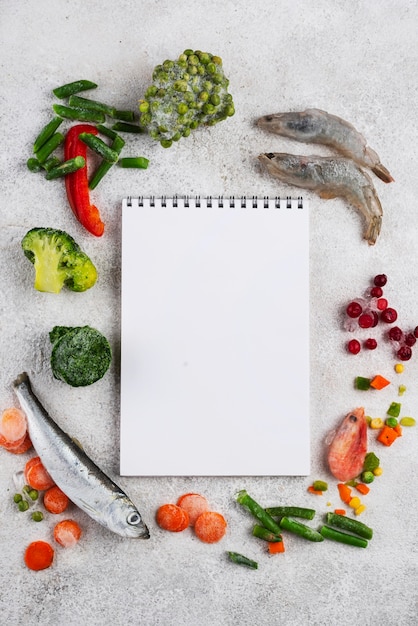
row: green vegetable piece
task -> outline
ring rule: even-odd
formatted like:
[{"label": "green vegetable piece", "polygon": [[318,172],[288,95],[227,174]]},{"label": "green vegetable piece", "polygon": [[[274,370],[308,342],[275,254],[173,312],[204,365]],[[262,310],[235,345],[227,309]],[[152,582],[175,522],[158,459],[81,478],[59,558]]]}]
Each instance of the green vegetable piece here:
[{"label": "green vegetable piece", "polygon": [[283,517],[280,521],[280,527],[283,529],[298,535],[310,541],[316,542],[320,542],[324,540],[324,537],[317,531],[311,528],[306,525],[299,522],[286,517]]},{"label": "green vegetable piece", "polygon": [[401,409],[401,404],[397,402],[392,402],[389,407],[387,411],[387,415],[388,415],[395,418],[399,417]]},{"label": "green vegetable piece", "polygon": [[241,554],[236,552],[228,551],[227,553],[231,561],[237,564],[239,564],[255,570],[258,569],[258,563],[255,561]]},{"label": "green vegetable piece", "polygon": [[320,533],[324,538],[332,540],[349,545],[365,548],[368,546],[368,541],[365,539],[339,531],[325,525],[320,528]]},{"label": "green vegetable piece", "polygon": [[416,425],[416,420],[412,417],[402,417],[400,421],[400,425],[408,427],[411,427]]},{"label": "green vegetable piece", "polygon": [[373,535],[373,530],[362,522],[346,516],[331,512],[328,512],[326,516],[326,521],[328,525],[336,527],[350,532],[363,538],[368,540],[372,539]]},{"label": "green vegetable piece", "polygon": [[19,493],[15,493],[13,497],[14,502],[17,504],[22,501],[22,495]]},{"label": "green vegetable piece", "polygon": [[39,291],[53,293],[59,293],[64,285],[72,291],[80,292],[85,291],[93,286],[97,279],[97,271],[91,260],[80,248],[73,238],[65,232],[58,229],[37,227],[27,232],[21,243],[24,254],[35,267],[35,278],[34,287]]},{"label": "green vegetable piece", "polygon": [[40,511],[34,511],[31,516],[32,520],[36,522],[39,522],[43,520],[44,518],[44,516],[42,512]]},{"label": "green vegetable piece", "polygon": [[126,168],[132,168],[147,169],[149,164],[149,160],[144,157],[126,157],[119,159],[118,163],[121,167]]},{"label": "green vegetable piece", "polygon": [[42,169],[42,165],[37,158],[33,157],[32,157],[27,160],[27,165],[28,169],[32,172],[38,172]]},{"label": "green vegetable piece", "polygon": [[355,387],[360,390],[366,390],[370,389],[371,383],[371,379],[359,376],[355,378]]},{"label": "green vegetable piece", "polygon": [[30,489],[30,490],[28,493],[29,498],[33,501],[35,501],[37,500],[39,495],[38,490],[34,489]]},{"label": "green vegetable piece", "polygon": [[369,471],[363,471],[361,474],[361,479],[363,483],[368,484],[372,483],[374,481],[375,477],[373,473],[374,472],[367,470]]},{"label": "green vegetable piece", "polygon": [[105,114],[100,111],[94,111],[85,109],[68,107],[68,106],[58,104],[54,104],[53,109],[57,114],[64,118],[72,120],[76,120],[85,122],[102,123],[105,121]]},{"label": "green vegetable piece", "polygon": [[23,499],[22,500],[18,502],[18,508],[20,512],[24,512],[28,510],[29,509],[29,505],[27,501]]},{"label": "green vegetable piece", "polygon": [[315,510],[308,508],[292,506],[278,506],[276,507],[269,507],[264,510],[273,517],[296,517],[311,520],[315,517]]},{"label": "green vegetable piece", "polygon": [[[109,161],[103,160],[98,167],[91,178],[89,182],[89,188],[92,189],[96,188],[99,183],[107,173],[114,164],[114,163]],[[109,129],[108,130],[115,135],[112,142],[111,147],[115,152],[119,155],[121,151],[125,144],[125,141],[118,135]]]},{"label": "green vegetable piece", "polygon": [[69,99],[68,104],[72,107],[92,111],[98,111],[113,117],[115,110],[115,108],[109,105],[99,101],[81,97],[77,95],[72,95]]},{"label": "green vegetable piece", "polygon": [[53,345],[50,362],[52,371],[55,378],[75,387],[90,385],[102,378],[110,366],[112,355],[111,348],[106,338],[97,330],[89,326],[77,327],[69,327],[55,326],[49,334],[50,340]]},{"label": "green vegetable piece", "polygon": [[316,491],[327,491],[328,489],[328,485],[325,481],[319,480],[317,480],[313,482],[313,489]]},{"label": "green vegetable piece", "polygon": [[48,172],[59,165],[61,165],[62,161],[56,156],[50,156],[42,165],[43,169]]},{"label": "green vegetable piece", "polygon": [[251,514],[266,528],[276,534],[280,535],[281,531],[280,527],[272,517],[267,513],[265,509],[258,504],[247,492],[246,490],[242,490],[238,492],[236,498],[237,502],[246,508]]},{"label": "green vegetable piece", "polygon": [[124,122],[116,122],[112,127],[113,130],[117,132],[138,133],[143,133],[144,129],[140,126]]},{"label": "green vegetable piece", "polygon": [[107,127],[102,124],[98,124],[100,125],[97,125],[97,130],[102,134],[108,137],[113,140],[118,136],[117,132]]},{"label": "green vegetable piece", "polygon": [[64,99],[69,97],[74,94],[87,90],[96,88],[97,84],[91,81],[82,79],[80,80],[74,81],[53,89],[53,93],[56,97],[60,99]]},{"label": "green vegetable piece", "polygon": [[80,156],[75,157],[67,160],[57,166],[53,167],[47,171],[46,178],[47,180],[51,180],[62,177],[66,175],[74,172],[80,169],[86,165],[84,157]]},{"label": "green vegetable piece", "polygon": [[64,142],[64,136],[62,133],[56,132],[36,153],[36,157],[42,165],[52,153],[60,144]]},{"label": "green vegetable piece", "polygon": [[84,132],[79,134],[79,139],[83,142],[100,156],[107,161],[114,163],[118,160],[119,155],[118,152],[109,147],[105,142],[98,137],[90,133]]},{"label": "green vegetable piece", "polygon": [[363,466],[363,471],[369,471],[374,472],[372,471],[379,467],[380,463],[380,459],[376,456],[374,452],[368,452],[365,457],[364,463]]},{"label": "green vegetable piece", "polygon": [[398,425],[398,421],[396,417],[389,417],[385,420],[385,424],[390,427],[393,428],[394,428]]},{"label": "green vegetable piece", "polygon": [[252,531],[252,535],[256,537],[264,540],[268,542],[278,542],[282,541],[281,535],[272,532],[267,529],[263,526],[259,525],[255,525]]},{"label": "green vegetable piece", "polygon": [[114,110],[112,115],[111,113],[111,117],[115,119],[120,120],[126,122],[134,122],[135,118],[135,112],[130,110]]},{"label": "green vegetable piece", "polygon": [[52,136],[64,120],[60,117],[55,116],[43,127],[39,134],[36,138],[33,145],[33,152],[36,153]]}]

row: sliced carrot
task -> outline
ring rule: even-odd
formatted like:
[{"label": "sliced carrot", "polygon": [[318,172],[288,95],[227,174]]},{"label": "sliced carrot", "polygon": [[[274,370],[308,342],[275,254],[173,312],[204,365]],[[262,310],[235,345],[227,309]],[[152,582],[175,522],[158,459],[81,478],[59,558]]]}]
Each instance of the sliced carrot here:
[{"label": "sliced carrot", "polygon": [[24,560],[27,567],[32,570],[37,571],[45,569],[51,566],[54,556],[54,550],[50,544],[44,541],[34,541],[27,546],[24,556]]},{"label": "sliced carrot", "polygon": [[348,504],[352,497],[351,492],[351,488],[346,485],[343,483],[338,483],[337,487],[338,487],[339,494],[341,499],[344,503]]},{"label": "sliced carrot", "polygon": [[338,514],[339,515],[346,515],[346,510],[344,509],[334,509],[334,513]]},{"label": "sliced carrot", "polygon": [[394,428],[394,429],[398,436],[402,436],[402,426],[399,424],[397,424]]},{"label": "sliced carrot", "polygon": [[22,444],[26,437],[27,433],[21,438],[15,441],[10,441],[7,439],[0,432],[0,446],[4,447],[6,450],[10,450],[11,451],[17,448]]},{"label": "sliced carrot", "polygon": [[390,381],[380,375],[376,375],[370,382],[370,386],[374,388],[375,389],[380,390],[390,384]]},{"label": "sliced carrot", "polygon": [[194,530],[197,537],[202,541],[206,543],[215,543],[221,540],[226,533],[227,523],[222,514],[212,511],[206,511],[197,518],[194,526]]},{"label": "sliced carrot", "polygon": [[186,529],[189,525],[189,516],[187,512],[176,504],[165,504],[160,506],[158,510],[157,509],[156,520],[158,525],[165,530],[173,532],[180,532]]},{"label": "sliced carrot", "polygon": [[82,534],[82,530],[78,523],[74,520],[70,519],[66,519],[57,523],[54,529],[53,534],[55,541],[64,547],[71,547],[75,545],[79,540]]},{"label": "sliced carrot", "polygon": [[394,428],[385,425],[380,431],[376,439],[381,443],[387,446],[390,446],[398,437],[398,435]]},{"label": "sliced carrot", "polygon": [[181,496],[177,501],[177,505],[188,513],[189,517],[189,525],[194,526],[196,519],[204,512],[209,510],[209,505],[207,499],[203,496],[199,494],[195,493],[188,493]]},{"label": "sliced carrot", "polygon": [[366,495],[370,492],[370,489],[366,484],[362,483],[358,483],[355,488],[361,493],[361,494]]},{"label": "sliced carrot", "polygon": [[46,490],[43,496],[43,502],[45,509],[49,512],[54,514],[58,514],[64,512],[67,508],[69,504],[69,499],[67,495],[56,485]]},{"label": "sliced carrot", "polygon": [[312,494],[319,495],[323,495],[323,491],[314,489],[314,488],[311,484],[307,489],[308,492]]},{"label": "sliced carrot", "polygon": [[23,441],[17,447],[9,448],[9,451],[14,454],[22,454],[26,452],[32,448],[32,443],[29,434],[27,433]]},{"label": "sliced carrot", "polygon": [[46,470],[41,461],[40,457],[34,457],[26,463],[24,472],[26,481],[28,485],[35,489],[40,490],[45,490],[55,485],[53,480]]},{"label": "sliced carrot", "polygon": [[26,416],[20,409],[14,407],[3,410],[0,422],[0,435],[1,433],[8,442],[15,442],[24,438],[26,434],[27,428]]},{"label": "sliced carrot", "polygon": [[279,542],[269,542],[268,545],[268,550],[269,554],[285,553],[285,548],[283,540]]}]

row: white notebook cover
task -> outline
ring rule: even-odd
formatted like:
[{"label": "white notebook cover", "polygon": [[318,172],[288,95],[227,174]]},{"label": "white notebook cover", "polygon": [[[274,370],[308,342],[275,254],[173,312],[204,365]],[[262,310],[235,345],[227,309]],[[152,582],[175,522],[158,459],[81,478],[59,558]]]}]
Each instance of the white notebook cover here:
[{"label": "white notebook cover", "polygon": [[309,378],[309,243],[308,210],[305,202],[281,200],[278,208],[278,199],[241,201],[217,200],[193,199],[133,199],[124,199],[122,212],[121,439],[120,471],[122,475],[161,476],[252,476],[309,475],[310,469]]}]

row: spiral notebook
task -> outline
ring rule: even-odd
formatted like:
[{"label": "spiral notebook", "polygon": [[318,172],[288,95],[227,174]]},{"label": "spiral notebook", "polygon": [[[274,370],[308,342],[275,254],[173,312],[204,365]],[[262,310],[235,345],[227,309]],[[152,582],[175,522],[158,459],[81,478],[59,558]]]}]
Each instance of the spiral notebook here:
[{"label": "spiral notebook", "polygon": [[302,198],[208,198],[199,197],[145,198],[124,198],[122,208],[121,382],[121,402],[120,471],[123,476],[266,476],[305,475],[310,474],[309,399],[309,242],[308,207]]}]

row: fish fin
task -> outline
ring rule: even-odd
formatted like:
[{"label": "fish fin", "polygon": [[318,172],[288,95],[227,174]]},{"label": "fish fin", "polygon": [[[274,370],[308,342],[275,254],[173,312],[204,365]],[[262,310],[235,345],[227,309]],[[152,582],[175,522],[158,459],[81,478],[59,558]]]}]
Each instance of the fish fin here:
[{"label": "fish fin", "polygon": [[374,174],[384,182],[387,183],[394,182],[394,178],[393,178],[388,170],[379,162],[376,165],[371,168]]}]

